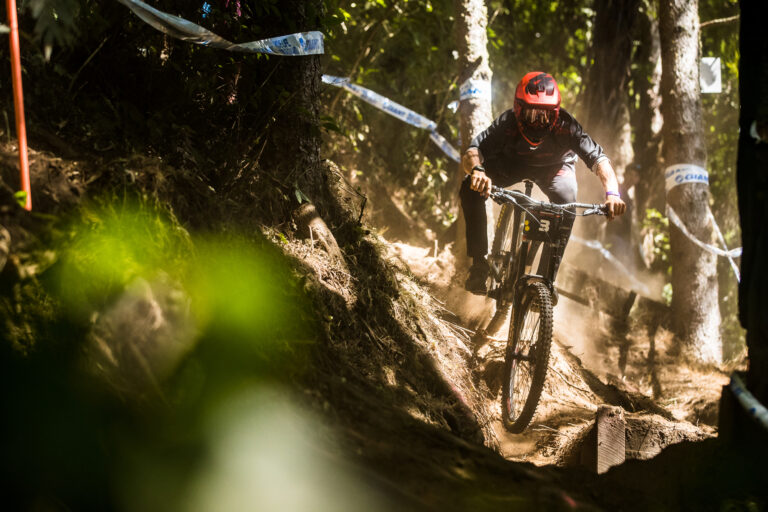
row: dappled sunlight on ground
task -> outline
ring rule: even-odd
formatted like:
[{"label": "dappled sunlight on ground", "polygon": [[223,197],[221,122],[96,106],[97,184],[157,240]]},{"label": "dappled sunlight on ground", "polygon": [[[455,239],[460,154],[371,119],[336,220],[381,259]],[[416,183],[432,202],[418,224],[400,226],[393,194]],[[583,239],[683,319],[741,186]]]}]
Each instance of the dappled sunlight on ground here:
[{"label": "dappled sunlight on ground", "polygon": [[[476,376],[486,385],[485,404],[494,414],[493,430],[498,435],[501,454],[512,460],[533,463],[540,466],[579,464],[578,446],[592,424],[597,406],[616,400],[632,404],[636,412],[627,411],[627,437],[644,448],[628,452],[628,458],[647,458],[669,444],[686,440],[704,439],[716,433],[717,410],[721,387],[728,381],[726,373],[712,368],[692,368],[666,353],[671,341],[669,332],[660,327],[655,334],[655,357],[649,362],[650,341],[644,326],[634,322],[626,340],[612,339],[609,318],[561,295],[555,310],[554,335],[550,368],[537,412],[529,428],[521,434],[513,435],[506,432],[500,423],[499,386],[508,321],[492,337],[474,338],[476,355],[474,361]],[[449,304],[460,302],[450,297],[464,293],[458,279],[452,278],[453,262],[448,250],[438,253],[432,248],[421,248],[399,243],[392,245],[391,253],[407,264],[416,279]],[[472,301],[487,324],[493,310],[493,302],[474,296]],[[619,366],[621,346],[626,352],[626,363],[623,374]],[[452,311],[461,319],[467,319],[467,310]]]}]

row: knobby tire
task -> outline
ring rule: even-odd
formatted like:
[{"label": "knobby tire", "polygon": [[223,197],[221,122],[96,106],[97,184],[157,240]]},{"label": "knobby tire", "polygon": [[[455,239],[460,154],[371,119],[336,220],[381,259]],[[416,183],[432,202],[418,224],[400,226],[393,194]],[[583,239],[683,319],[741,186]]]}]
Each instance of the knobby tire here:
[{"label": "knobby tire", "polygon": [[[491,252],[492,260],[495,265],[501,263],[503,256],[515,250],[513,237],[515,236],[513,223],[514,219],[514,208],[510,205],[504,204],[501,208],[498,220],[495,227],[494,237]],[[508,266],[502,269],[502,273],[499,279],[493,279],[491,288],[497,287],[504,281],[508,279],[511,270]],[[504,316],[509,311],[510,304],[503,299],[497,300],[497,314],[500,310]]]},{"label": "knobby tire", "polygon": [[536,411],[543,388],[547,372],[552,341],[553,319],[552,301],[549,289],[543,283],[535,282],[526,286],[518,309],[514,314],[510,327],[510,333],[506,351],[502,392],[502,420],[505,427],[509,432],[520,433],[529,425]]},{"label": "knobby tire", "polygon": [[511,251],[512,224],[512,221],[514,212],[514,208],[506,204],[502,205],[498,220],[495,227],[495,233],[492,247],[491,254],[497,255],[502,253],[502,251]]}]

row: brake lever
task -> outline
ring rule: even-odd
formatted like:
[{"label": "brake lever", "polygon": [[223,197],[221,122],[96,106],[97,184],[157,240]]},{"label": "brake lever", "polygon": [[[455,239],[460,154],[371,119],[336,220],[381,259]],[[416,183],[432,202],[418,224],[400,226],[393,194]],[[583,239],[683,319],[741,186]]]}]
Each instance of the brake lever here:
[{"label": "brake lever", "polygon": [[489,196],[496,203],[501,205],[505,203],[511,202],[515,202],[513,198],[506,194],[504,189],[494,186],[493,186]]},{"label": "brake lever", "polygon": [[585,216],[590,215],[607,215],[606,205],[593,205],[593,207],[584,211],[583,215]]}]

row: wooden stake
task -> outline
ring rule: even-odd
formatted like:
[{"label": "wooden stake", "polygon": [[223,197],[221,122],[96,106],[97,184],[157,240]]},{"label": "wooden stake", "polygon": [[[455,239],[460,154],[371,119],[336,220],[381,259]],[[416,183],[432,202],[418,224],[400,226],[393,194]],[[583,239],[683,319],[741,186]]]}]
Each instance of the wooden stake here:
[{"label": "wooden stake", "polygon": [[592,430],[588,435],[582,447],[581,456],[581,462],[591,470],[599,474],[605,473],[610,467],[621,464],[625,461],[625,429],[626,425],[622,408],[602,405],[597,410],[594,424]]}]

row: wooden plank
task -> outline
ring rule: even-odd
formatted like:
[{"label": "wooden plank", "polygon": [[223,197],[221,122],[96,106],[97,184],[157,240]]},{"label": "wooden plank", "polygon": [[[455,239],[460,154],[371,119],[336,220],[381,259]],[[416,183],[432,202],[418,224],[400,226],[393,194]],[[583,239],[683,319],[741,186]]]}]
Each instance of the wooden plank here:
[{"label": "wooden plank", "polygon": [[602,405],[597,410],[593,427],[585,439],[581,452],[581,463],[590,470],[599,474],[605,473],[611,467],[621,464],[625,461],[625,452],[626,446],[625,435],[626,425],[622,407]]}]

